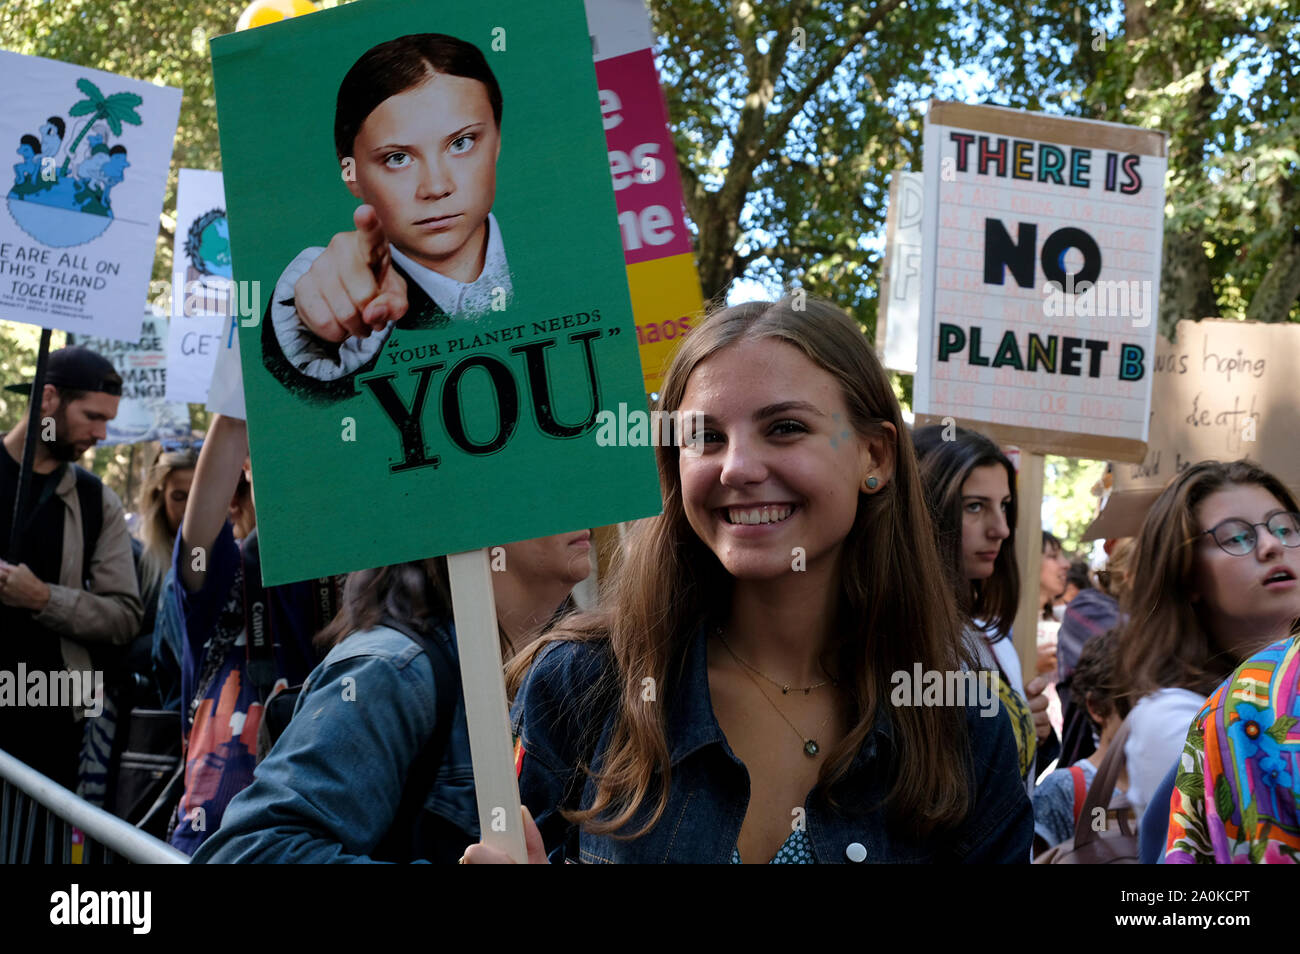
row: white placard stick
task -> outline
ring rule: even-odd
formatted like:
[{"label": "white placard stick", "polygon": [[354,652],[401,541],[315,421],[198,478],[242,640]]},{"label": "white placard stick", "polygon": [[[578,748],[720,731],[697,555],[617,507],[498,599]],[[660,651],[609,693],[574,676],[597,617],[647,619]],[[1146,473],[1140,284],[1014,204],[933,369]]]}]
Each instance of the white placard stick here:
[{"label": "white placard stick", "polygon": [[507,704],[488,551],[483,549],[447,555],[456,634],[482,841],[489,846],[507,853],[519,864],[527,861]]}]

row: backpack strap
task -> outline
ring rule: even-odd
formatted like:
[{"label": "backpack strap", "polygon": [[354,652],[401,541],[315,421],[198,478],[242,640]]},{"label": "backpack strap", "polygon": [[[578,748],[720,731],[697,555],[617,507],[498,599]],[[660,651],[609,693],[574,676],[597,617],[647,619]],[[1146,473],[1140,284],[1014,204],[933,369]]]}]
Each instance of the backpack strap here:
[{"label": "backpack strap", "polygon": [[76,488],[81,514],[82,540],[82,566],[81,579],[83,588],[90,590],[91,566],[94,553],[103,525],[103,485],[94,475],[80,467],[72,465],[76,478]]},{"label": "backpack strap", "polygon": [[434,732],[409,767],[398,809],[385,836],[372,854],[380,858],[397,857],[409,861],[417,844],[420,815],[448,747],[456,704],[462,693],[460,668],[437,633],[422,633],[405,622],[385,615],[380,624],[402,633],[423,649],[433,669],[436,711]]},{"label": "backpack strap", "polygon": [[[1124,749],[1131,726],[1131,713],[1125,719],[1113,737],[1105,757],[1099,766],[1081,812],[1091,818],[1095,808],[1109,809],[1120,772],[1125,768],[1126,760]],[[1076,850],[1097,840],[1097,834],[1089,824],[1076,821],[1074,846]]]},{"label": "backpack strap", "polygon": [[1073,783],[1073,806],[1074,821],[1076,825],[1082,812],[1087,792],[1087,786],[1083,770],[1078,765],[1071,765],[1068,769],[1071,775]]}]

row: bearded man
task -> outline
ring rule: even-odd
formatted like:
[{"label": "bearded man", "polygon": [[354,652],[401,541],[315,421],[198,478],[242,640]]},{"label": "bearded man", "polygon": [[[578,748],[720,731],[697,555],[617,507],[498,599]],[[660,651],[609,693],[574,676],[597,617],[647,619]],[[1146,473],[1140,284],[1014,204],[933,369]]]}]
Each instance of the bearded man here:
[{"label": "bearded man", "polygon": [[[75,462],[106,435],[107,424],[117,413],[123,382],[108,360],[84,347],[67,347],[49,355],[45,383],[39,394],[31,394],[31,384],[7,388],[40,401],[40,426],[24,515],[20,515],[16,552],[6,552],[0,560],[0,681],[7,675],[11,693],[0,693],[0,747],[68,789],[76,788],[84,715],[93,703],[71,705],[63,698],[41,698],[28,692],[32,673],[43,673],[46,686],[63,670],[83,672],[83,684],[92,683],[91,647],[125,644],[137,635],[142,609],[123,504],[115,493]],[[10,540],[27,424],[26,412],[16,428],[0,436],[0,547]],[[19,671],[29,675],[20,686]]]}]

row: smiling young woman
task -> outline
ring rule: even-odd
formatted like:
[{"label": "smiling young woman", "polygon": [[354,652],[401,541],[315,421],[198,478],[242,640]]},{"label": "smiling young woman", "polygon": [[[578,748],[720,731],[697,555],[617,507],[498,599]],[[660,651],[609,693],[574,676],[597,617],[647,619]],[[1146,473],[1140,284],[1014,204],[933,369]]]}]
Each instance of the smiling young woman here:
[{"label": "smiling young woman", "polygon": [[[571,618],[509,667],[520,753],[520,793],[538,822],[527,822],[532,861],[641,862],[1027,860],[1033,824],[1006,715],[980,719],[977,708],[890,705],[891,674],[914,668],[952,672],[970,664],[959,614],[935,545],[913,451],[887,377],[854,321],[827,302],[787,300],[734,306],[711,315],[682,345],[665,380],[658,410],[703,423],[685,447],[657,447],[664,498],[664,515],[637,524],[598,611]],[[477,844],[465,856],[472,863],[504,861],[501,853]]]}]

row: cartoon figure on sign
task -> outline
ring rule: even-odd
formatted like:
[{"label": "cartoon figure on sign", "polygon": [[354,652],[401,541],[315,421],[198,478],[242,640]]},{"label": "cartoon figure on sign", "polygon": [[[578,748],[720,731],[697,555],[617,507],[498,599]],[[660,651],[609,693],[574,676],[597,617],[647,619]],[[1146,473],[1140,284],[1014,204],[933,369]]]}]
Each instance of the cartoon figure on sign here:
[{"label": "cartoon figure on sign", "polygon": [[34,136],[29,134],[23,136],[17,153],[24,160],[14,166],[15,174],[15,185],[36,181],[40,167],[39,157],[42,151],[41,141]]},{"label": "cartoon figure on sign", "polygon": [[66,127],[65,123],[60,117],[52,116],[39,128],[40,140],[40,152],[45,156],[52,158],[56,157],[61,146]]},{"label": "cartoon figure on sign", "polygon": [[[73,142],[81,142],[81,160],[89,158],[96,146],[106,144],[109,133],[106,123],[94,116],[92,116],[76,125]],[[71,160],[75,147],[69,150],[68,160]]]},{"label": "cartoon figure on sign", "polygon": [[[94,83],[82,77],[75,85],[85,97],[68,110],[69,117],[88,117],[67,147],[61,164],[54,163],[63,146],[67,125],[62,117],[52,116],[38,128],[39,136],[23,136],[17,153],[25,160],[15,166],[15,181],[7,196],[8,209],[20,227],[39,242],[59,248],[86,243],[106,231],[113,218],[110,194],[114,186],[122,182],[128,165],[125,145],[108,143],[109,134],[121,137],[124,123],[141,126],[142,121],[136,110],[143,100],[138,94],[123,92],[105,96]],[[84,142],[86,147],[73,172],[73,159]]]},{"label": "cartoon figure on sign", "polygon": [[354,63],[340,85],[334,122],[336,153],[347,189],[362,203],[353,215],[354,230],[337,233],[325,248],[308,248],[291,261],[278,280],[263,323],[263,359],[269,371],[304,399],[323,403],[353,396],[353,378],[374,366],[393,328],[430,329],[504,308],[513,290],[501,232],[493,213],[502,108],[501,88],[481,51],[468,42],[438,33],[401,36],[371,48]]},{"label": "cartoon figure on sign", "polygon": [[[127,165],[125,147],[116,145],[110,148],[99,143],[94,146],[90,157],[78,164],[75,177],[79,185],[78,196],[83,202],[82,211],[95,211],[99,214],[109,215],[109,192],[113,186],[121,182]],[[105,211],[100,214],[96,211],[102,207]]]}]

